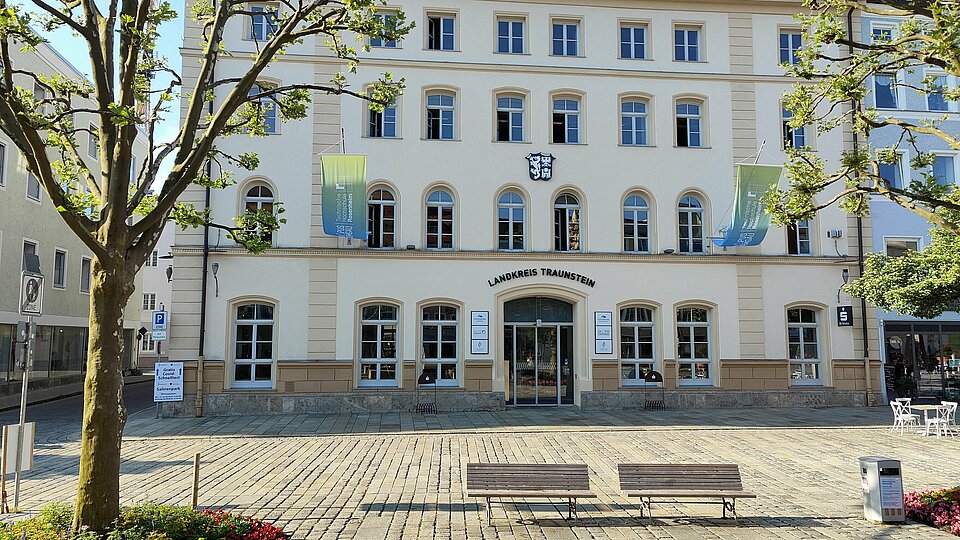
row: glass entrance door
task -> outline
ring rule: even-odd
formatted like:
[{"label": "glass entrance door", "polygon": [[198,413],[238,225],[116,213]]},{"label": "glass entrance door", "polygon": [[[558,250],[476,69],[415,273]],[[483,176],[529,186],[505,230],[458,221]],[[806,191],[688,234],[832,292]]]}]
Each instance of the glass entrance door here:
[{"label": "glass entrance door", "polygon": [[508,325],[504,327],[505,343],[505,356],[509,362],[510,392],[511,398],[509,402],[515,405],[558,405],[562,403],[573,403],[573,362],[571,357],[573,328],[569,326],[553,325],[534,326],[520,325]]}]

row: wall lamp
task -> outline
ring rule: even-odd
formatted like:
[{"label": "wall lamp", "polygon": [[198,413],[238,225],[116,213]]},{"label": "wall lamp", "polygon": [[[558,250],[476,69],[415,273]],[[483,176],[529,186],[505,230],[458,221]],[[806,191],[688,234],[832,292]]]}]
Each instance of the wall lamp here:
[{"label": "wall lamp", "polygon": [[219,270],[220,264],[219,262],[214,262],[211,264],[211,268],[215,283],[215,297],[219,297],[219,287],[217,275]]},{"label": "wall lamp", "polygon": [[172,265],[168,265],[168,266],[165,271],[168,282],[169,284],[172,280],[172,278],[174,271]]}]

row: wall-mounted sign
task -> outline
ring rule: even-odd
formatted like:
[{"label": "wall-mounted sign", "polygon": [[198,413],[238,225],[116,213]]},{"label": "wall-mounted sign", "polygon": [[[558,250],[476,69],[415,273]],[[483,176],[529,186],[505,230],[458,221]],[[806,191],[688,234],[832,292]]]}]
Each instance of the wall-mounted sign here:
[{"label": "wall-mounted sign", "polygon": [[612,329],[612,312],[606,311],[597,311],[595,314],[595,354],[612,354],[613,350]]},{"label": "wall-mounted sign", "polygon": [[552,179],[553,163],[556,159],[552,154],[540,152],[541,153],[531,153],[526,156],[528,163],[528,170],[530,179],[535,181],[540,180],[546,181]]},{"label": "wall-mounted sign", "polygon": [[850,326],[854,326],[853,306],[846,305],[848,306],[837,306],[837,324],[841,327]]},{"label": "wall-mounted sign", "polygon": [[471,354],[489,354],[489,311],[471,311]]},{"label": "wall-mounted sign", "polygon": [[559,278],[579,282],[592,288],[595,287],[596,281],[584,275],[569,271],[546,268],[528,268],[514,271],[499,275],[488,281],[489,286],[493,287],[504,282],[516,279],[542,276]]}]

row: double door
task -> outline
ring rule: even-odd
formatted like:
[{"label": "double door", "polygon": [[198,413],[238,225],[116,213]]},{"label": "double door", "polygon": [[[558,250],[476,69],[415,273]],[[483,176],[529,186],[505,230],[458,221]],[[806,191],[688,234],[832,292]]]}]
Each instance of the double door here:
[{"label": "double door", "polygon": [[511,388],[509,403],[513,405],[539,405],[554,406],[562,404],[573,403],[573,325],[555,324],[516,324],[505,326],[505,356],[508,361]]}]

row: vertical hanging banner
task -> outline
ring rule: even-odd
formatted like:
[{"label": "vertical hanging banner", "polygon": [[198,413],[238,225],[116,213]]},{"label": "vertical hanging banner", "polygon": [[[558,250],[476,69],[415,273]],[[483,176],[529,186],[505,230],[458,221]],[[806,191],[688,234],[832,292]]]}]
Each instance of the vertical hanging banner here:
[{"label": "vertical hanging banner", "polygon": [[770,216],[762,206],[760,199],[770,188],[778,184],[782,170],[782,166],[770,165],[737,165],[736,193],[732,217],[730,226],[722,239],[712,239],[715,244],[723,247],[759,245],[765,236],[770,222]]},{"label": "vertical hanging banner", "polygon": [[321,157],[322,177],[322,221],[324,233],[334,236],[367,240],[367,231],[365,169],[365,156],[355,155],[333,155]]}]

